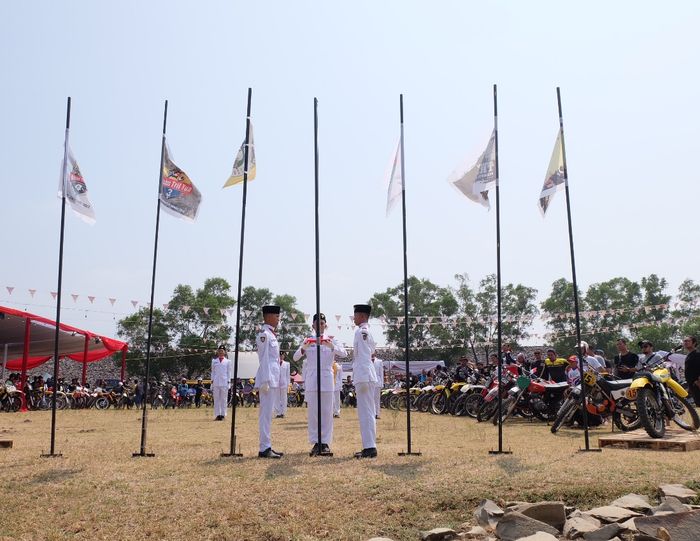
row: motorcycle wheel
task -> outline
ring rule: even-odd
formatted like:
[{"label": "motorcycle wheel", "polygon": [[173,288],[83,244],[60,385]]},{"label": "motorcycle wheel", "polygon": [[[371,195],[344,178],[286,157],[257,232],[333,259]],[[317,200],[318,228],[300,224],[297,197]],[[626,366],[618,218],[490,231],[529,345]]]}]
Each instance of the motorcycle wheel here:
[{"label": "motorcycle wheel", "polygon": [[108,408],[109,408],[110,404],[108,399],[104,397],[100,397],[96,399],[95,404],[95,408],[99,410],[104,410]]},{"label": "motorcycle wheel", "polygon": [[464,401],[463,408],[464,414],[470,417],[475,418],[477,417],[478,411],[484,400],[483,396],[479,393],[473,393],[466,397]]},{"label": "motorcycle wheel", "polygon": [[65,397],[66,396],[59,395],[57,396],[56,397],[56,409],[59,410],[64,410],[68,408],[68,403]]},{"label": "motorcycle wheel", "polygon": [[461,393],[455,400],[452,405],[451,412],[454,416],[463,416],[466,414],[464,410],[464,404],[468,395],[465,393]]},{"label": "motorcycle wheel", "polygon": [[638,429],[641,425],[641,423],[635,402],[622,398],[618,403],[618,407],[634,410],[636,414],[632,416],[622,414],[617,408],[612,416],[614,424],[622,431],[630,431]]},{"label": "motorcycle wheel", "polygon": [[671,400],[675,414],[672,419],[674,423],[684,430],[691,431],[697,430],[700,426],[700,417],[699,417],[696,409],[689,403],[687,399],[676,395],[672,393]]},{"label": "motorcycle wheel", "polygon": [[483,422],[488,421],[491,417],[495,415],[498,408],[498,403],[497,399],[493,399],[493,400],[489,402],[485,401],[480,405],[477,414],[477,422]]},{"label": "motorcycle wheel", "polygon": [[422,395],[421,395],[419,399],[418,408],[419,412],[428,412],[428,411],[430,407],[431,395],[430,395],[426,393]]},{"label": "motorcycle wheel", "polygon": [[442,391],[433,396],[430,407],[433,414],[439,415],[444,414],[447,410],[447,397]]},{"label": "motorcycle wheel", "polygon": [[638,390],[636,401],[637,408],[642,425],[649,436],[653,438],[662,438],[665,433],[665,415],[663,405],[659,403],[652,389],[648,388],[642,388]]},{"label": "motorcycle wheel", "polygon": [[551,427],[551,432],[556,433],[563,424],[571,419],[576,411],[578,407],[577,401],[571,398],[567,399],[559,410]]},{"label": "motorcycle wheel", "polygon": [[[514,410],[516,405],[515,397],[510,396],[503,400],[502,399],[500,418],[502,423],[504,423]],[[499,415],[494,414],[492,419],[494,426],[498,425]]]}]

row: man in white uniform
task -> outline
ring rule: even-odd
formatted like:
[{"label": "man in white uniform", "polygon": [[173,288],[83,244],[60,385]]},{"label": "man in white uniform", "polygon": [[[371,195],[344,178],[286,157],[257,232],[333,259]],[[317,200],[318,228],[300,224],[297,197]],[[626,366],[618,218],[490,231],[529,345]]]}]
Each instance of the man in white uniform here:
[{"label": "man in white uniform", "polygon": [[[335,357],[346,357],[347,353],[335,338],[325,333],[326,327],[326,318],[324,314],[320,314],[320,320],[318,324],[318,332],[320,343],[320,350],[317,341],[316,334],[317,314],[313,319],[314,332],[304,341],[294,354],[293,359],[298,362],[305,355],[304,370],[305,396],[308,406],[308,439],[313,445],[309,456],[315,456],[326,453],[330,453],[330,446],[333,436],[333,399],[335,384],[333,369]],[[319,398],[320,400],[320,412],[321,432],[320,439],[318,433],[319,417]],[[318,369],[319,351],[320,355],[320,393],[318,386],[319,373]]]},{"label": "man in white uniform", "polygon": [[278,327],[280,317],[280,306],[268,305],[262,308],[264,324],[256,337],[256,342],[259,361],[259,365],[255,380],[255,386],[259,391],[259,400],[260,406],[258,410],[259,416],[259,457],[279,459],[284,454],[273,451],[271,441],[271,425],[274,405],[278,395],[277,391],[280,379],[279,346],[274,330]]},{"label": "man in white uniform", "polygon": [[217,350],[217,356],[211,360],[211,385],[213,396],[215,421],[222,421],[226,418],[227,409],[228,389],[229,391],[231,380],[231,362],[226,356],[227,351],[224,345],[220,345]]},{"label": "man in white uniform", "polygon": [[354,305],[354,322],[357,326],[354,337],[353,374],[357,398],[357,407],[363,450],[354,454],[355,458],[373,458],[377,456],[376,441],[376,417],[374,397],[375,386],[377,378],[372,358],[375,348],[375,342],[369,331],[368,322],[371,311],[371,306],[364,304]]},{"label": "man in white uniform", "polygon": [[334,365],[335,382],[334,391],[334,413],[333,418],[340,418],[341,398],[341,393],[343,384],[342,375],[343,372],[341,364],[336,362]]},{"label": "man in white uniform", "polygon": [[287,410],[287,401],[290,382],[290,363],[284,360],[285,353],[280,354],[280,375],[277,402],[275,408],[275,413],[277,418],[284,418]]},{"label": "man in white uniform", "polygon": [[372,358],[377,378],[377,382],[375,386],[375,392],[374,396],[375,402],[375,418],[380,420],[381,408],[381,391],[383,390],[384,380],[384,371],[383,362],[380,358],[379,360],[373,353]]}]

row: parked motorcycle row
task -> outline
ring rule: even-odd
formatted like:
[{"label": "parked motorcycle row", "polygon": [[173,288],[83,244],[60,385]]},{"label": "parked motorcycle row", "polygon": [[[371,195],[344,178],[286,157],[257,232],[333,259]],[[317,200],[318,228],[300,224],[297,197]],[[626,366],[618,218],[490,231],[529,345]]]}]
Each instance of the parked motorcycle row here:
[{"label": "parked motorcycle row", "polygon": [[[688,399],[688,393],[663,358],[649,365],[643,365],[632,379],[615,379],[611,375],[590,369],[584,372],[583,381],[571,386],[566,382],[545,381],[523,367],[513,364],[503,367],[499,382],[495,368],[488,376],[471,369],[464,381],[447,380],[436,385],[414,386],[408,390],[411,410],[439,415],[468,416],[483,422],[505,422],[514,416],[549,423],[554,434],[563,426],[583,425],[585,419],[591,427],[598,425],[609,418],[620,431],[629,431],[643,427],[652,438],[662,438],[671,421],[684,430],[694,431],[700,428],[700,418],[696,409]],[[381,391],[381,404],[383,408],[405,411],[407,406],[406,391],[405,387]],[[585,388],[585,407],[581,399],[582,384]],[[499,394],[501,406],[499,411]]]}]

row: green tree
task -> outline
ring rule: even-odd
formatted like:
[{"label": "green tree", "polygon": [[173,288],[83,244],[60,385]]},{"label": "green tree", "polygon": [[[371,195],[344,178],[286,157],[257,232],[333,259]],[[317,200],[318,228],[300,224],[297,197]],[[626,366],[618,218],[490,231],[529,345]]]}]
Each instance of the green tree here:
[{"label": "green tree", "polygon": [[[146,350],[148,330],[149,307],[143,307],[134,313],[120,320],[117,324],[117,335],[130,345],[126,360],[127,371],[131,375],[144,376],[145,372]],[[162,310],[154,308],[153,315],[151,349],[151,373],[157,377],[162,370],[171,371],[177,364],[173,349],[171,347],[172,333]]]},{"label": "green tree", "polygon": [[[552,347],[561,352],[573,351],[576,339],[575,314],[573,292],[573,283],[561,277],[552,284],[552,290],[548,298],[540,304],[545,316],[546,324],[550,331],[548,339]],[[578,295],[579,299],[579,311],[584,311],[586,308],[584,296],[579,289]],[[581,318],[580,323],[582,336],[587,336],[588,322]]]},{"label": "green tree", "polygon": [[684,336],[693,335],[700,338],[700,284],[696,284],[692,279],[686,279],[680,284],[677,299],[677,305],[672,313],[672,315],[679,328],[676,338],[680,339]]}]

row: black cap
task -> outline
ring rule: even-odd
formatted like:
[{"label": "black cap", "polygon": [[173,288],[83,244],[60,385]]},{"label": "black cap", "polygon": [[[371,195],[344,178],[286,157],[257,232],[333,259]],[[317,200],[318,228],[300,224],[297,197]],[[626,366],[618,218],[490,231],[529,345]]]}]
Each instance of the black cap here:
[{"label": "black cap", "polygon": [[645,346],[646,345],[653,347],[653,343],[651,341],[647,340],[643,340],[639,342],[638,345],[640,348]]},{"label": "black cap", "polygon": [[371,306],[367,304],[357,304],[355,305],[354,306],[354,312],[357,313],[362,313],[370,315],[371,311]]},{"label": "black cap", "polygon": [[225,345],[224,344],[220,344],[217,349],[218,350],[222,350],[227,351],[227,349]]},{"label": "black cap", "polygon": [[281,310],[281,307],[277,305],[267,305],[262,307],[262,311],[263,315],[268,314],[280,314]]},{"label": "black cap", "polygon": [[313,318],[313,322],[316,322],[318,318],[317,316],[320,316],[321,321],[322,321],[326,322],[326,318],[325,314],[321,313],[317,314],[314,314]]}]

